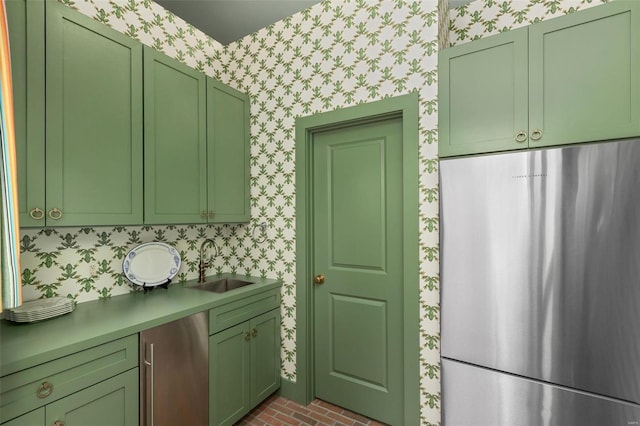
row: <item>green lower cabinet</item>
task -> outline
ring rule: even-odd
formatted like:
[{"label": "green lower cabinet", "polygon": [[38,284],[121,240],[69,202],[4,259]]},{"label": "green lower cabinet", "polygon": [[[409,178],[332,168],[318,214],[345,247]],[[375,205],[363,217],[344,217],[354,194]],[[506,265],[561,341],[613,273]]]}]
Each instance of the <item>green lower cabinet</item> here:
[{"label": "green lower cabinet", "polygon": [[138,412],[138,391],[139,381],[138,368],[134,368],[53,402],[2,424],[4,426],[137,426],[139,421]]},{"label": "green lower cabinet", "polygon": [[2,426],[36,426],[45,425],[45,409],[43,406],[42,408],[35,410],[14,419],[8,422],[2,423]]},{"label": "green lower cabinet", "polygon": [[279,309],[275,309],[211,336],[209,340],[209,348],[210,366],[209,370],[210,426],[226,425],[232,425],[280,387],[280,318]]},{"label": "green lower cabinet", "polygon": [[138,425],[139,418],[138,413],[138,386],[139,382],[138,369],[135,368],[50,404],[45,407],[46,417],[46,425],[54,425],[57,421],[66,426],[133,426]]}]

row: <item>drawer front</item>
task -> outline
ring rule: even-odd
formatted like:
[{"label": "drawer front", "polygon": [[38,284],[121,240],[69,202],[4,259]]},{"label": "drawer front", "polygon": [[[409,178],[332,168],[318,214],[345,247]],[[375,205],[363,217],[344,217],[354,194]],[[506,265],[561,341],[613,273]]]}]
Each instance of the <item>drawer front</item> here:
[{"label": "drawer front", "polygon": [[114,341],[63,357],[1,378],[0,383],[0,423],[32,410],[137,366],[138,362],[138,335],[133,335]]},{"label": "drawer front", "polygon": [[229,303],[209,310],[209,333],[210,335],[235,325],[280,306],[280,288],[276,288],[238,300]]}]

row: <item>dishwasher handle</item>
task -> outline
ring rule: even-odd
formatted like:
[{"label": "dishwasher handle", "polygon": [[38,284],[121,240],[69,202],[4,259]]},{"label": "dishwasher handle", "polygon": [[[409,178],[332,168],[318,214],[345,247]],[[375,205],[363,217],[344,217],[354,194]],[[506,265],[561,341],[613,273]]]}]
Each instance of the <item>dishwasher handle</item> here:
[{"label": "dishwasher handle", "polygon": [[[145,426],[154,426],[154,344],[150,342],[148,351],[149,359],[147,361],[147,353],[145,350],[145,356],[143,361],[145,372]],[[147,375],[149,376],[149,380],[147,380]]]}]

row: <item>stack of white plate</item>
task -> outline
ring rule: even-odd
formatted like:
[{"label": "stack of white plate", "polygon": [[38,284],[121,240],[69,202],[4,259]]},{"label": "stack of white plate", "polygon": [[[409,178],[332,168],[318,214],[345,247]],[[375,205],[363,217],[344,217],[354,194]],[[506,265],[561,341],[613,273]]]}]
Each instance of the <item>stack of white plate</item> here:
[{"label": "stack of white plate", "polygon": [[22,306],[11,309],[7,309],[4,313],[5,319],[16,322],[33,322],[51,318],[68,313],[72,312],[75,306],[73,300],[65,297],[55,297],[25,302]]}]

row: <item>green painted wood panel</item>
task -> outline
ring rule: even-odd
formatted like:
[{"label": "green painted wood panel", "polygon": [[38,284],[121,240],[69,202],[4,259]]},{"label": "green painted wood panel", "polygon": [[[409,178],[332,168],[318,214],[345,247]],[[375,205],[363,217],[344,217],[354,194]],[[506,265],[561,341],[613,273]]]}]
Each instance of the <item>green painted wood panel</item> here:
[{"label": "green painted wood panel", "polygon": [[[44,2],[21,0],[8,0],[6,5],[10,43],[15,122],[18,174],[19,218],[21,226],[44,226],[45,198],[45,163],[44,110],[45,100],[44,47],[45,43],[44,24]],[[28,213],[33,210],[34,217],[43,216],[39,219],[32,218]]]},{"label": "green painted wood panel", "polygon": [[401,231],[403,222],[402,177],[403,153],[402,118],[389,118],[369,123],[315,133],[313,141],[314,253],[315,274],[325,275],[325,283],[315,286],[314,323],[315,393],[317,397],[390,424],[403,424],[403,236]]},{"label": "green painted wood panel", "polygon": [[[142,77],[142,44],[58,2],[46,2],[46,200],[48,217],[47,226],[138,224],[142,223]],[[52,209],[59,209],[63,214],[59,220],[48,220]]]},{"label": "green painted wood panel", "polygon": [[226,425],[232,425],[250,410],[250,349],[250,333],[249,322],[247,321],[209,337],[209,391],[210,405],[209,422],[210,426]]},{"label": "green painted wood panel", "polygon": [[207,223],[206,152],[206,88],[204,75],[189,67],[150,48],[144,47],[144,156],[145,178],[144,188],[145,206],[145,224],[192,223]]},{"label": "green painted wood panel", "polygon": [[208,211],[213,213],[209,218],[209,222],[223,223],[246,222],[250,221],[250,136],[249,113],[249,99],[247,95],[211,79],[207,79],[207,161],[208,183]]},{"label": "green painted wood panel", "polygon": [[280,359],[280,316],[279,309],[275,309],[252,319],[250,325],[252,339],[251,340],[251,407],[255,407],[274,392],[280,387],[280,372],[281,368]]},{"label": "green painted wood panel", "polygon": [[439,55],[439,153],[441,157],[496,151],[527,148],[526,135],[521,143],[516,141],[516,135],[520,132],[528,133],[528,83],[527,28],[522,28],[451,48],[442,50]]},{"label": "green painted wood panel", "polygon": [[616,1],[608,4],[533,25],[529,28],[530,80],[530,133],[536,129],[543,131],[540,141],[530,140],[530,147],[545,146],[628,137],[640,135],[640,1]]},{"label": "green painted wood panel", "polygon": [[[220,331],[250,319],[256,316],[280,306],[281,295],[280,288],[269,289],[247,297],[224,304],[209,311],[209,334],[213,334]],[[255,284],[245,287],[249,288]]]},{"label": "green painted wood panel", "polygon": [[35,410],[2,424],[2,426],[40,426],[45,425],[45,409],[43,406],[42,408]]},{"label": "green painted wood panel", "polygon": [[57,421],[61,421],[67,426],[138,426],[138,367],[125,372],[46,406],[46,425],[52,425]]},{"label": "green painted wood panel", "polygon": [[[69,395],[95,383],[132,368],[138,364],[138,342],[137,335],[131,336],[47,362],[31,368],[3,377],[0,382],[0,421],[8,419]],[[45,380],[53,385],[52,393],[44,399],[37,396],[37,390]]]}]

